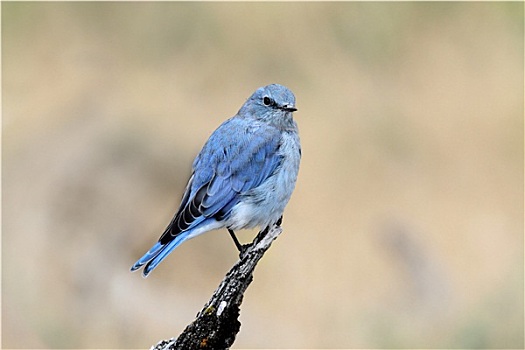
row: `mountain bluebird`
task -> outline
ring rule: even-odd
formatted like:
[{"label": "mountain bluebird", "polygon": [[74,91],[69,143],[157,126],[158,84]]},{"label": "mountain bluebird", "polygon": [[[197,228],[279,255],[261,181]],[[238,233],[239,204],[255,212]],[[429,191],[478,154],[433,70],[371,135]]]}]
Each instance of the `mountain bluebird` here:
[{"label": "mountain bluebird", "polygon": [[242,247],[234,236],[234,230],[254,228],[258,227],[262,229],[280,222],[284,209],[290,198],[295,186],[301,155],[301,149],[297,126],[291,114],[296,110],[294,94],[285,86],[273,84],[257,89],[248,99],[235,116],[222,123],[212,134],[193,163],[192,173],[185,190],[179,209],[155,245],[131,267],[131,271],[136,270],[145,265],[143,272],[144,278],[178,246],[185,241],[208,231],[223,228],[227,228],[240,252]]}]

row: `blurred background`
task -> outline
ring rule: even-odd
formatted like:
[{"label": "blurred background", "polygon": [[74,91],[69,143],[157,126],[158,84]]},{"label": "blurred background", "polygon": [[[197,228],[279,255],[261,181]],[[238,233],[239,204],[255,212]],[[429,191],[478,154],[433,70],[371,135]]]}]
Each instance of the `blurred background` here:
[{"label": "blurred background", "polygon": [[[3,121],[2,342],[3,348],[148,348],[159,340],[177,336],[203,306],[238,256],[226,230],[211,232],[183,244],[146,279],[128,269],[156,241],[178,206],[195,156],[213,130],[238,109],[256,88],[273,82],[288,86],[296,94],[303,155],[297,187],[284,215],[284,232],[260,262],[240,312],[242,325],[234,348],[524,348],[523,126],[523,3],[151,3],[3,2],[2,7]],[[242,241],[250,242],[256,232],[239,233]]]}]

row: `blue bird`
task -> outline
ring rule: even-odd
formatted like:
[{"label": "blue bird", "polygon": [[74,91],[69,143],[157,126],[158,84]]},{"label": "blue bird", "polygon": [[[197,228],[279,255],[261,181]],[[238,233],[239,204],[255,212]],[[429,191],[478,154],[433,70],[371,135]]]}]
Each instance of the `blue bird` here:
[{"label": "blue bird", "polygon": [[292,114],[296,109],[294,94],[285,86],[274,84],[257,89],[247,100],[235,116],[222,123],[212,134],[193,163],[192,173],[185,190],[179,209],[155,245],[131,267],[132,272],[145,265],[143,273],[144,278],[177,247],[185,241],[206,232],[217,229],[227,228],[240,252],[242,248],[233,231],[258,227],[262,229],[279,222],[294,189],[298,173],[301,155],[301,149],[297,125],[293,118]]}]

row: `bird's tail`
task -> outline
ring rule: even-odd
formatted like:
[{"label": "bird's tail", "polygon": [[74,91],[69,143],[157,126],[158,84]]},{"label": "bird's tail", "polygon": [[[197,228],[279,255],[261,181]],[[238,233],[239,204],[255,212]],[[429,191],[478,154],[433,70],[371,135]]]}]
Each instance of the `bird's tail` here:
[{"label": "bird's tail", "polygon": [[137,270],[145,265],[143,272],[143,276],[147,277],[150,272],[158,266],[173,250],[190,237],[185,233],[180,234],[170,241],[165,243],[158,242],[145,254],[131,267],[131,271]]}]

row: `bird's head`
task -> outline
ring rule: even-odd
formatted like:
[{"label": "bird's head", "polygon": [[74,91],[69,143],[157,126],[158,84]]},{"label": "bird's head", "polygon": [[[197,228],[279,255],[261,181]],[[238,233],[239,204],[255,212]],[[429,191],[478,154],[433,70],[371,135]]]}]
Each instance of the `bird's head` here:
[{"label": "bird's head", "polygon": [[291,114],[297,110],[295,103],[295,96],[289,89],[284,86],[277,84],[271,84],[257,89],[248,99],[240,110],[238,115],[248,117],[252,117],[276,124],[290,123],[293,122]]}]

